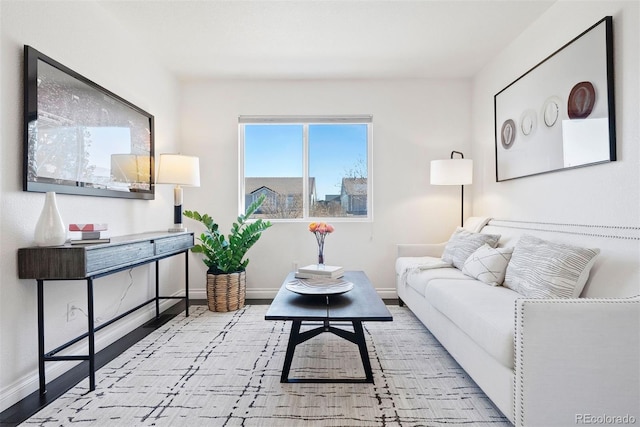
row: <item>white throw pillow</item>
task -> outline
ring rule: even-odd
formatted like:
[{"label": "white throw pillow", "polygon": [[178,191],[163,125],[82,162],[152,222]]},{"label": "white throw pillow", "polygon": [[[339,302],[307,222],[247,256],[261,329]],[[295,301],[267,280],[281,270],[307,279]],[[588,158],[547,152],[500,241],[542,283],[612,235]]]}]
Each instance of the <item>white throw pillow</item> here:
[{"label": "white throw pillow", "polygon": [[465,262],[470,255],[483,245],[487,244],[491,247],[496,247],[501,235],[494,235],[469,232],[459,226],[451,237],[446,245],[442,256],[442,260],[461,270],[463,269]]},{"label": "white throw pillow", "polygon": [[472,277],[492,286],[498,286],[502,284],[504,280],[507,267],[512,255],[514,248],[493,248],[485,243],[473,253],[469,257],[465,262],[462,271],[465,275]]},{"label": "white throw pillow", "polygon": [[513,290],[527,297],[536,298],[575,298],[579,297],[585,285],[592,267],[600,250],[584,248],[562,243],[548,241],[529,235],[523,235],[517,243],[506,271],[504,286]]}]

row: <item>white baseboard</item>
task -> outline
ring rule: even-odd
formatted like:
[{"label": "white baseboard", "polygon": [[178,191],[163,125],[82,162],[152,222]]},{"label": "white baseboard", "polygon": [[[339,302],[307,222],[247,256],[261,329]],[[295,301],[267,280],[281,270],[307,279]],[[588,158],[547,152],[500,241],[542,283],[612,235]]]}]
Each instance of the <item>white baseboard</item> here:
[{"label": "white baseboard", "polygon": [[276,295],[280,288],[269,288],[251,289],[247,289],[246,296],[247,299],[273,299]]},{"label": "white baseboard", "polygon": [[377,288],[376,290],[379,296],[383,299],[397,299],[398,297],[397,292],[395,287],[391,288]]},{"label": "white baseboard", "polygon": [[197,299],[202,299],[206,300],[207,299],[206,290],[205,288],[198,289],[194,289],[190,288],[189,291],[189,296],[190,300]]},{"label": "white baseboard", "polygon": [[[263,288],[259,289],[246,289],[246,299],[273,299],[279,290],[279,288]],[[191,300],[199,299],[202,300],[207,300],[206,289],[203,288],[199,289],[189,289],[189,296]]]},{"label": "white baseboard", "polygon": [[[95,334],[95,341],[96,353],[154,317],[155,313],[155,304],[149,303],[148,307],[144,307]],[[39,389],[39,376],[37,362],[33,370],[7,386],[0,388],[0,413]],[[45,362],[46,379],[48,383],[66,372],[81,362],[60,361],[62,362]],[[63,354],[88,354],[88,343],[84,340],[64,350]],[[160,310],[162,311],[175,304],[175,300],[160,300]],[[183,296],[185,291],[178,291],[173,296]]]}]

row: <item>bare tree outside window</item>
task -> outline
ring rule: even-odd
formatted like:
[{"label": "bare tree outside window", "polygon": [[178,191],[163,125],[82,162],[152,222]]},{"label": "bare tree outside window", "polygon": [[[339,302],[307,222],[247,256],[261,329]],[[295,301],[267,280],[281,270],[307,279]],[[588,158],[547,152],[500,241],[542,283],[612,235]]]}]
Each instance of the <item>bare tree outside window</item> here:
[{"label": "bare tree outside window", "polygon": [[283,194],[279,194],[274,198],[269,200],[269,202],[263,205],[262,212],[265,218],[271,218],[275,219],[282,218],[302,218],[303,214],[303,199],[301,194],[291,196]]}]

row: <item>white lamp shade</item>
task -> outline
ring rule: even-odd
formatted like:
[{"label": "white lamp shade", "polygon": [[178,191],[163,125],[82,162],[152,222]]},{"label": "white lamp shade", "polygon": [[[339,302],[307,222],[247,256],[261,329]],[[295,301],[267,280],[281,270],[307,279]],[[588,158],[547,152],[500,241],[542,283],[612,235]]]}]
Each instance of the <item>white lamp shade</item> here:
[{"label": "white lamp shade", "polygon": [[430,182],[433,185],[464,185],[472,183],[473,169],[473,161],[470,159],[445,159],[431,161]]},{"label": "white lamp shade", "polygon": [[160,184],[174,184],[178,185],[200,187],[200,182],[199,161],[198,157],[175,154],[160,154],[157,181]]}]

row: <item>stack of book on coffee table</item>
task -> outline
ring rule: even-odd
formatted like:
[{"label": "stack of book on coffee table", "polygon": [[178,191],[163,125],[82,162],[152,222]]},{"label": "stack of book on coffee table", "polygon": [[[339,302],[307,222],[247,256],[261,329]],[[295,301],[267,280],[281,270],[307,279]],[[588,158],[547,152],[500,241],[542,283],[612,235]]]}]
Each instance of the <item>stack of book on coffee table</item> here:
[{"label": "stack of book on coffee table", "polygon": [[340,266],[320,265],[316,264],[312,264],[304,267],[299,268],[295,273],[295,278],[310,279],[320,279],[322,278],[333,279],[342,277],[344,274],[344,268]]}]

